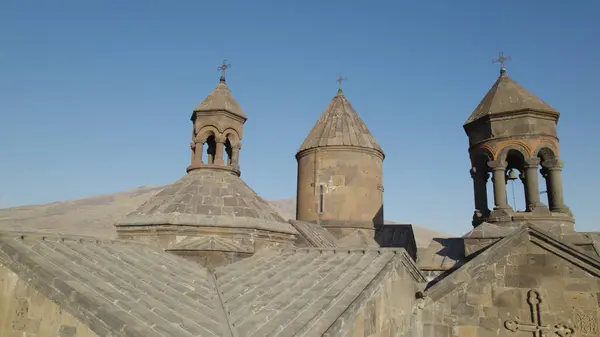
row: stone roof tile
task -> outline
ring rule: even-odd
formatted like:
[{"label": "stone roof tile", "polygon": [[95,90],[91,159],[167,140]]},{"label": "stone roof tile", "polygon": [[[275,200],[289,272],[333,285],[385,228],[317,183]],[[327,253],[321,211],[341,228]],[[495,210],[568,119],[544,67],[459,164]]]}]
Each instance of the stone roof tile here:
[{"label": "stone roof tile", "polygon": [[[216,273],[220,287],[222,300],[230,315],[229,319],[239,337],[262,336],[322,336],[348,307],[386,266],[395,258],[400,258],[408,265],[413,265],[412,261],[403,249],[356,250],[340,249],[318,249],[310,248],[301,250],[266,251],[246,260],[223,267],[217,268]],[[425,281],[422,277],[418,281]]]},{"label": "stone roof tile", "polygon": [[291,223],[294,227],[313,247],[322,248],[334,248],[338,247],[335,237],[326,229],[319,224],[301,221],[294,220],[290,220],[289,223]]},{"label": "stone roof tile", "polygon": [[219,236],[204,236],[200,237],[187,237],[166,251],[214,251],[231,252],[250,253],[254,253],[254,248],[251,244],[242,242],[242,240],[227,239]]},{"label": "stone roof tile", "polygon": [[298,151],[299,152],[318,147],[337,146],[351,146],[372,149],[383,154],[382,150],[366,126],[350,103],[343,94],[340,89],[337,94],[329,104],[302,144]]},{"label": "stone roof tile", "polygon": [[141,336],[231,336],[230,331],[213,276],[201,267],[147,245],[116,240],[99,240],[78,237],[44,236],[37,234],[1,234],[0,239],[0,262],[29,283],[34,288],[45,295],[100,335]]},{"label": "stone roof tile", "polygon": [[259,229],[291,234],[297,234],[296,230],[285,220],[263,199],[236,175],[226,170],[210,169],[192,170],[174,183],[166,187],[116,224],[116,227],[142,225],[187,225]]},{"label": "stone roof tile", "polygon": [[530,110],[541,112],[547,112],[555,114],[560,114],[556,110],[546,103],[524,88],[519,84],[508,76],[505,71],[502,71],[500,76],[464,124],[466,125],[487,116]]}]

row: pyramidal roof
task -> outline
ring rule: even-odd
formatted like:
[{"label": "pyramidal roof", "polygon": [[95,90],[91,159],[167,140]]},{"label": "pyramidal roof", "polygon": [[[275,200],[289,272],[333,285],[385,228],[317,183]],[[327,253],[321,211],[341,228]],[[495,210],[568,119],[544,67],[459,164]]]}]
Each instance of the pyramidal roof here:
[{"label": "pyramidal roof", "polygon": [[241,228],[256,229],[291,234],[299,233],[284,219],[237,175],[225,170],[202,169],[191,171],[174,183],[166,187],[116,224],[117,227],[147,225],[164,225],[197,226]]},{"label": "pyramidal roof", "polygon": [[218,85],[194,110],[194,112],[213,111],[224,110],[245,119],[247,118],[241,107],[232,94],[226,83],[225,79],[222,77]]},{"label": "pyramidal roof", "polygon": [[350,103],[343,94],[341,88],[329,104],[302,144],[298,152],[301,152],[312,148],[332,146],[350,146],[366,148],[375,150],[383,154],[382,150],[366,126]]},{"label": "pyramidal roof", "polygon": [[541,112],[547,112],[559,115],[558,111],[534,95],[508,76],[505,69],[502,69],[499,77],[492,87],[487,93],[477,107],[466,121],[465,125],[487,116],[502,114],[513,112],[519,112],[525,110],[531,110]]}]

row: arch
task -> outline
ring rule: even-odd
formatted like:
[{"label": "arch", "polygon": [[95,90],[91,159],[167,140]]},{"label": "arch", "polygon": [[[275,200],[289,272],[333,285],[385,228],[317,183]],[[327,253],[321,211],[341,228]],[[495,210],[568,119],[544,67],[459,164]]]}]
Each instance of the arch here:
[{"label": "arch", "polygon": [[543,143],[545,144],[540,144],[540,146],[535,150],[534,155],[533,157],[538,158],[543,162],[546,161],[555,159],[558,157],[557,152],[554,147],[553,144]]},{"label": "arch", "polygon": [[211,136],[217,137],[220,133],[218,129],[214,126],[210,125],[206,125],[206,126],[201,127],[196,134],[196,142],[200,141],[201,142],[203,143],[207,141],[207,139]]},{"label": "arch", "polygon": [[518,155],[515,153],[518,153],[523,159],[532,157],[531,152],[529,148],[525,143],[517,141],[508,143],[504,143],[502,148],[496,155],[496,160],[508,162],[507,158],[510,152],[514,156]]},{"label": "arch", "polygon": [[223,131],[223,136],[227,138],[233,145],[241,140],[241,138],[239,134],[238,131],[232,128],[228,128]]}]

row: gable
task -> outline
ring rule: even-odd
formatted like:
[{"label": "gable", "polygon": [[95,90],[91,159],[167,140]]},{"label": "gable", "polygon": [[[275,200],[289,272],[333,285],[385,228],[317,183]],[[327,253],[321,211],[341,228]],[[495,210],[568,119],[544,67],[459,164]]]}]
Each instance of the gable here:
[{"label": "gable", "polygon": [[540,326],[543,331],[551,332],[558,331],[575,333],[579,336],[598,336],[600,332],[598,324],[600,319],[600,272],[598,261],[578,252],[572,247],[554,242],[542,233],[526,231],[517,236],[506,238],[512,244],[490,248],[490,255],[477,257],[431,288],[426,294],[432,295],[423,301],[423,310],[419,313],[423,324],[423,337],[435,333],[439,336],[451,336],[454,331],[460,335],[487,336],[518,336],[516,329],[527,331],[533,326]]}]

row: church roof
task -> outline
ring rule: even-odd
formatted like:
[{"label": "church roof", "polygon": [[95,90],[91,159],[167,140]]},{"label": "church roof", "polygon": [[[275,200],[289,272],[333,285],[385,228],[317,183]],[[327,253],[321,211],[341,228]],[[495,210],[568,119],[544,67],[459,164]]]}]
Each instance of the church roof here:
[{"label": "church roof", "polygon": [[340,318],[353,303],[360,302],[360,295],[372,286],[378,284],[377,278],[386,276],[386,267],[401,261],[414,281],[423,282],[424,280],[412,261],[403,249],[380,249],[376,250],[354,249],[320,249],[311,248],[304,249],[273,251],[265,251],[245,260],[217,269],[216,276],[220,286],[221,298],[230,315],[228,320],[235,328],[238,337],[261,336],[330,336],[333,324]]},{"label": "church roof", "polygon": [[508,76],[505,70],[502,70],[500,76],[467,120],[465,125],[485,117],[493,115],[499,115],[512,112],[517,112],[529,110],[559,114],[556,110],[546,103],[524,88],[519,84]]},{"label": "church roof", "polygon": [[331,146],[350,146],[366,148],[375,150],[383,154],[382,150],[366,126],[350,103],[343,94],[341,88],[329,104],[300,147],[299,152],[313,148]]},{"label": "church roof", "polygon": [[32,287],[56,303],[100,336],[143,336],[150,337],[173,336],[232,336],[226,320],[225,313],[217,292],[217,288],[212,275],[197,265],[153,247],[131,241],[107,240],[69,236],[44,236],[37,234],[11,235],[1,234],[0,239],[0,263],[23,279]]},{"label": "church roof", "polygon": [[231,227],[257,229],[292,234],[297,234],[296,230],[285,220],[263,199],[236,175],[226,170],[210,169],[192,170],[174,183],[165,187],[162,191],[152,197],[118,223],[116,226],[155,225],[186,225],[216,227]]},{"label": "church roof", "polygon": [[228,266],[217,268],[214,273],[196,264],[149,245],[127,240],[101,240],[83,237],[18,233],[20,234],[0,234],[0,263],[100,336],[148,337],[171,336],[318,336],[334,334],[355,319],[353,308],[360,307],[391,279],[403,275],[417,283],[425,280],[403,249],[380,249],[376,250],[354,249],[310,249],[268,250]]},{"label": "church roof", "polygon": [[194,112],[198,112],[227,111],[245,119],[247,118],[241,107],[237,101],[233,96],[224,79],[221,79],[218,85],[194,110]]}]

